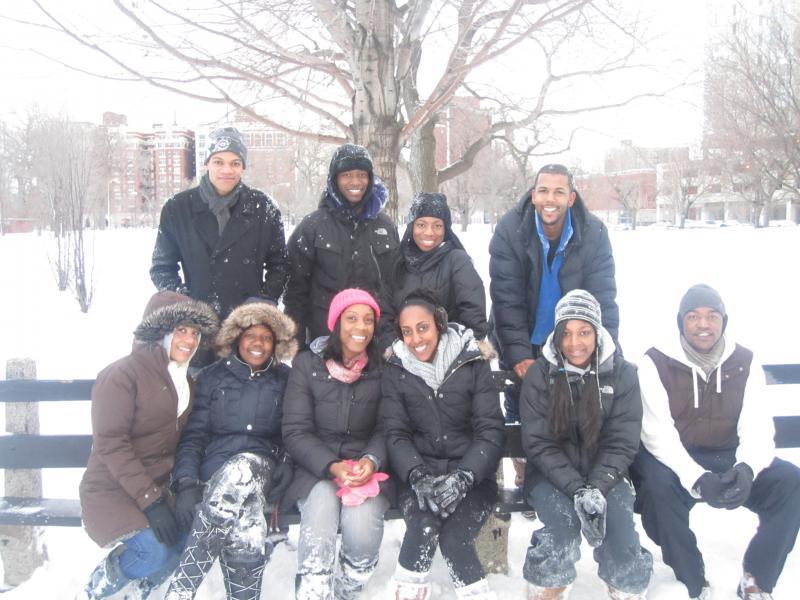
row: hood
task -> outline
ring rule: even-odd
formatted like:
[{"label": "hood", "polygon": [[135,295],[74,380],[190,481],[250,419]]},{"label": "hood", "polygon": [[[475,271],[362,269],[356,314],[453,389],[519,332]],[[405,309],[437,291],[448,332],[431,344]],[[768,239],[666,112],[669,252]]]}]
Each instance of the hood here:
[{"label": "hood", "polygon": [[228,357],[242,332],[254,325],[265,325],[272,331],[275,338],[273,353],[274,358],[278,361],[291,360],[297,352],[298,346],[295,338],[296,326],[293,320],[271,304],[266,302],[253,302],[241,305],[233,310],[223,322],[216,339],[217,354],[222,358]]},{"label": "hood", "polygon": [[[377,175],[371,174],[371,183],[367,190],[363,199],[353,207],[344,199],[339,196],[335,182],[335,177],[329,174],[326,186],[326,190],[323,194],[319,204],[321,208],[326,207],[333,211],[344,213],[353,220],[374,220],[385,206],[388,200],[388,191],[381,179]],[[362,212],[357,211],[363,207]]]},{"label": "hood", "polygon": [[172,333],[179,324],[187,324],[199,329],[201,333],[201,345],[209,346],[219,328],[219,320],[216,314],[210,306],[204,302],[193,300],[181,294],[170,291],[160,291],[153,295],[146,306],[142,320],[134,332],[135,341],[145,343],[160,343],[167,334]]}]

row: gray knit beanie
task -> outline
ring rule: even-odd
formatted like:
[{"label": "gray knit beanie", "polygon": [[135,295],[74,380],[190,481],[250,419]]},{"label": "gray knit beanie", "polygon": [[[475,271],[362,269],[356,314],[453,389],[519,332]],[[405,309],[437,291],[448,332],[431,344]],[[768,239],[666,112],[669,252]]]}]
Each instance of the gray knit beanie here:
[{"label": "gray knit beanie", "polygon": [[232,152],[238,155],[241,159],[244,168],[246,168],[247,158],[247,148],[240,132],[234,127],[224,127],[216,129],[209,134],[209,142],[206,151],[204,165],[208,163],[212,155],[222,152]]},{"label": "gray knit beanie", "polygon": [[555,326],[562,322],[573,319],[579,319],[590,323],[595,329],[599,333],[602,327],[601,314],[601,309],[600,305],[593,295],[586,291],[581,289],[576,289],[570,291],[561,298],[557,304],[555,310]]},{"label": "gray knit beanie", "polygon": [[702,307],[708,307],[719,313],[723,318],[723,332],[727,324],[727,315],[725,306],[719,293],[713,288],[705,284],[696,284],[688,289],[681,300],[677,317],[677,322],[680,332],[683,333],[683,321],[686,314],[695,309]]}]

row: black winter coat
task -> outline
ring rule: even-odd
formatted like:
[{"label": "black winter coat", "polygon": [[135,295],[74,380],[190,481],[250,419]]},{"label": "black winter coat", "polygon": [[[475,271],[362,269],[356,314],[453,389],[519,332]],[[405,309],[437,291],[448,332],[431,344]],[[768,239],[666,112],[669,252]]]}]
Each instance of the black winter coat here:
[{"label": "black winter coat", "polygon": [[186,477],[206,482],[224,462],[236,454],[246,452],[265,457],[275,457],[282,453],[281,423],[283,414],[284,393],[291,369],[283,363],[274,364],[268,369],[251,373],[251,368],[233,354],[229,357],[218,360],[201,371],[196,382],[196,395],[191,413],[181,436],[172,475],[173,482]]},{"label": "black winter coat", "polygon": [[459,468],[469,469],[476,475],[476,483],[486,479],[494,479],[497,466],[502,456],[505,443],[504,419],[500,409],[499,396],[492,377],[490,365],[479,350],[466,347],[448,370],[444,381],[436,393],[420,377],[405,370],[398,356],[391,355],[382,377],[383,400],[381,413],[389,457],[392,469],[402,481],[407,481],[410,472],[415,466],[426,465],[436,474],[444,474]]},{"label": "black winter coat", "polygon": [[[262,192],[241,184],[240,196],[221,235],[219,235],[217,219],[200,197],[198,187],[178,193],[163,206],[150,272],[151,279],[159,290],[189,288],[184,292],[192,298],[208,302],[221,317],[225,319],[231,310],[249,297],[263,297],[277,302],[284,290],[288,274],[288,261],[285,244],[285,237],[280,211],[272,199]],[[184,281],[178,275],[179,262],[182,269]]]},{"label": "black winter coat", "polygon": [[379,213],[374,219],[351,221],[344,210],[339,209],[328,195],[324,193],[318,209],[305,217],[291,234],[288,244],[290,267],[290,277],[284,301],[286,312],[297,324],[301,344],[306,342],[306,327],[309,341],[328,334],[327,315],[331,299],[341,290],[352,287],[364,288],[374,294],[383,310],[387,304],[383,281],[389,279],[399,241],[397,229],[387,214]]},{"label": "black winter coat", "polygon": [[380,366],[369,365],[358,380],[351,384],[334,379],[329,373],[321,356],[310,349],[297,355],[287,385],[282,427],[285,446],[295,465],[294,479],[284,498],[284,505],[288,507],[306,497],[316,483],[322,479],[331,479],[328,468],[332,463],[347,459],[358,459],[368,454],[378,459],[378,469],[386,467],[386,452],[384,436],[379,424],[379,409],[381,401]]},{"label": "black winter coat", "polygon": [[[385,316],[392,326],[397,317],[397,308],[402,300],[412,291],[419,288],[425,288],[433,292],[441,304],[447,310],[449,322],[459,323],[472,330],[478,340],[485,338],[487,333],[485,289],[483,283],[466,251],[449,243],[445,243],[442,247],[432,250],[433,255],[419,265],[409,265],[404,261],[395,270],[392,286],[392,311]],[[407,236],[403,237],[402,245],[408,244]]]},{"label": "black winter coat", "polygon": [[[535,323],[542,267],[541,246],[535,225],[534,210],[529,189],[520,199],[517,206],[504,215],[498,224],[490,242],[490,282],[492,337],[496,343],[501,358],[510,368],[525,359],[533,358],[530,339]],[[614,339],[618,337],[619,313],[616,301],[615,267],[607,229],[603,223],[588,211],[579,195],[570,210],[574,232],[565,249],[565,257],[559,273],[559,279],[562,295],[574,289],[583,289],[591,293],[601,305],[603,326],[609,331]]]},{"label": "black winter coat", "polygon": [[580,442],[578,423],[585,411],[579,391],[581,385],[595,384],[595,375],[590,372],[572,384],[576,418],[572,424],[570,440],[557,441],[552,434],[549,421],[551,399],[547,393],[548,379],[563,375],[556,366],[545,358],[538,359],[528,371],[522,385],[520,404],[522,446],[527,460],[525,485],[528,490],[538,478],[544,477],[569,497],[586,484],[595,485],[605,496],[626,474],[639,446],[642,417],[642,405],[636,368],[618,352],[601,364],[599,380],[603,410],[603,423],[597,447],[588,451]]}]

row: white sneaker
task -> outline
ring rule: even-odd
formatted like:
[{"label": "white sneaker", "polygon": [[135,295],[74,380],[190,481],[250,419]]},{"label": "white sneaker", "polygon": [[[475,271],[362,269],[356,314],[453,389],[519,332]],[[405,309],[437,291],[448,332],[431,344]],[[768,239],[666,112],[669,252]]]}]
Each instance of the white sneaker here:
[{"label": "white sneaker", "polygon": [[740,580],[737,592],[738,597],[744,600],[773,600],[772,594],[761,590],[758,586],[754,578],[751,574],[745,572]]}]

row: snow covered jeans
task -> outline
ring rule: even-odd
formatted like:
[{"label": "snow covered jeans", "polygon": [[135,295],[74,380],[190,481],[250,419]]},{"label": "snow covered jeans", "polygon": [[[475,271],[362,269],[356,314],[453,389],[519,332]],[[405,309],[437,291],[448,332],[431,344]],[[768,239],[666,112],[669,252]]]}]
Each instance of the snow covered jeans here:
[{"label": "snow covered jeans", "polygon": [[485,574],[477,555],[474,541],[491,512],[497,497],[497,485],[493,479],[482,481],[466,494],[452,515],[444,519],[426,510],[420,510],[414,492],[408,487],[400,493],[399,502],[406,528],[398,560],[399,565],[408,571],[422,573],[429,572],[438,545],[446,562],[451,580],[456,589],[463,588],[484,578]]},{"label": "snow covered jeans", "polygon": [[[549,588],[558,588],[569,585],[577,576],[575,564],[580,559],[581,525],[574,508],[573,498],[569,497],[544,478],[534,484],[528,497],[528,502],[535,510],[544,527],[534,531],[524,564],[523,575],[527,581],[537,586]],[[630,484],[626,481],[620,481],[607,495],[606,535],[602,544],[594,549],[594,559],[599,564],[598,576],[610,586],[620,591],[630,593],[642,593],[647,589],[652,571],[652,555],[641,547],[633,518],[634,495]]]},{"label": "snow covered jeans", "polygon": [[209,481],[199,510],[194,519],[186,546],[167,590],[166,600],[191,600],[214,562],[219,557],[224,579],[228,600],[257,600],[260,596],[262,573],[272,551],[267,523],[264,514],[268,507],[263,491],[269,483],[273,467],[272,460],[250,453],[240,453],[227,460],[214,474]]},{"label": "snow covered jeans", "polygon": [[[637,490],[636,509],[642,516],[642,523],[648,536],[661,547],[664,562],[672,568],[677,579],[686,585],[691,597],[698,596],[705,583],[704,561],[697,545],[697,540],[689,525],[689,513],[697,502],[682,485],[676,474],[645,449],[641,447],[631,467],[631,475]],[[770,466],[760,472],[755,479],[750,496],[744,506],[758,515],[759,526],[744,555],[743,569],[753,575],[760,589],[766,592],[772,591],[783,568],[787,556],[793,547],[800,527],[800,471],[794,464],[775,458]],[[695,461],[708,471],[721,472],[733,466],[735,459],[735,450],[711,451],[694,450],[689,453]]]},{"label": "snow covered jeans", "polygon": [[[390,504],[383,495],[367,499],[359,506],[343,506],[336,494],[337,488],[333,481],[321,480],[312,489],[306,498],[298,502],[301,518],[298,546],[298,565],[296,579],[296,600],[350,600],[357,597],[366,585],[377,563],[384,527],[384,514]],[[337,569],[336,541],[338,529],[341,529],[341,546]]]}]

